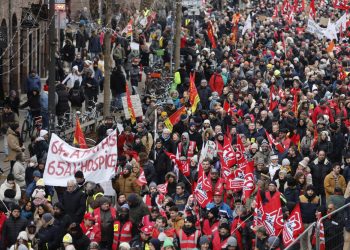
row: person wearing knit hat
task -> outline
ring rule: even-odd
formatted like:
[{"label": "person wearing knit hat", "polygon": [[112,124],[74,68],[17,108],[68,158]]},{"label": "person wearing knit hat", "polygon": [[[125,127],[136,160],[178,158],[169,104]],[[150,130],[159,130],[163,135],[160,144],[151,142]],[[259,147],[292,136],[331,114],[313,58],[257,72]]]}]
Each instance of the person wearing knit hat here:
[{"label": "person wearing knit hat", "polygon": [[167,237],[164,241],[163,245],[163,249],[166,250],[172,250],[176,249],[174,247],[173,240],[171,238]]},{"label": "person wearing knit hat", "polygon": [[67,233],[67,234],[64,235],[62,242],[64,246],[65,247],[72,244],[73,242],[72,236],[71,235]]},{"label": "person wearing knit hat", "polygon": [[150,248],[153,250],[153,249],[156,250],[160,250],[161,248],[161,244],[160,240],[156,238],[152,238],[150,241]]},{"label": "person wearing knit hat", "polygon": [[209,249],[210,245],[210,242],[207,236],[205,235],[204,235],[200,237],[199,242],[200,250]]}]

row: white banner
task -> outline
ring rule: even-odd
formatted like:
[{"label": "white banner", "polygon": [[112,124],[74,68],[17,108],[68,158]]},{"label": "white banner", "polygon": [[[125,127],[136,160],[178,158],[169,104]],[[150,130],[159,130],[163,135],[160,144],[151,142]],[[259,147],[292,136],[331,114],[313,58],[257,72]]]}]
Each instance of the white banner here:
[{"label": "white banner", "polygon": [[322,39],[324,35],[325,30],[326,30],[325,28],[321,28],[313,19],[309,17],[308,21],[308,25],[306,31],[312,34],[314,34],[319,38],[317,39]]},{"label": "white banner", "polygon": [[117,135],[115,129],[110,135],[93,148],[83,149],[73,147],[61,139],[56,134],[52,134],[50,142],[49,150],[44,173],[44,180],[46,185],[66,187],[68,180],[74,179],[74,174],[79,170],[83,171],[86,181],[92,181],[96,183],[100,183],[108,181],[114,176],[117,163]]}]

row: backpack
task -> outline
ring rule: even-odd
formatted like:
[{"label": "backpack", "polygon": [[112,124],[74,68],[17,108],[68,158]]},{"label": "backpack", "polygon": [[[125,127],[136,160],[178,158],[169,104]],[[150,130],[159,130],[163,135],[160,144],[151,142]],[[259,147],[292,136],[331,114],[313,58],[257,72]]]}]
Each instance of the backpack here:
[{"label": "backpack", "polygon": [[79,89],[73,89],[71,90],[70,99],[73,104],[77,104],[80,105],[84,100],[84,99],[81,94],[81,90]]}]

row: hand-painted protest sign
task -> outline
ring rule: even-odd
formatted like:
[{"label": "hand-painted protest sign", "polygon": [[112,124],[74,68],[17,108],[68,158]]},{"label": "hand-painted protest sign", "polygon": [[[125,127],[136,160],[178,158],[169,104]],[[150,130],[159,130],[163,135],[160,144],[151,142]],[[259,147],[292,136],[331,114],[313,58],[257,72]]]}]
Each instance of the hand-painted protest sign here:
[{"label": "hand-painted protest sign", "polygon": [[92,181],[96,183],[100,183],[108,181],[114,176],[115,171],[115,167],[117,163],[117,135],[115,130],[95,147],[87,149],[82,149],[73,147],[61,139],[56,134],[52,134],[50,142],[49,150],[44,173],[44,180],[46,185],[59,186],[66,186],[68,180],[73,179],[76,171],[81,170],[84,174],[85,179],[88,181]]}]

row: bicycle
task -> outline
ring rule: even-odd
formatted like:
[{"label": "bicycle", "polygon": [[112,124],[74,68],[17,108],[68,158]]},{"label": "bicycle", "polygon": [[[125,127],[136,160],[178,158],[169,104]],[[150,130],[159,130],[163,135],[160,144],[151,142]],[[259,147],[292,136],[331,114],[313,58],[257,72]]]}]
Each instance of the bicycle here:
[{"label": "bicycle", "polygon": [[21,136],[23,141],[27,141],[26,140],[29,134],[29,137],[33,136],[35,129],[36,131],[36,136],[39,136],[41,128],[42,128],[42,116],[38,116],[33,118],[31,113],[28,109],[24,120],[22,125],[21,132]]}]

